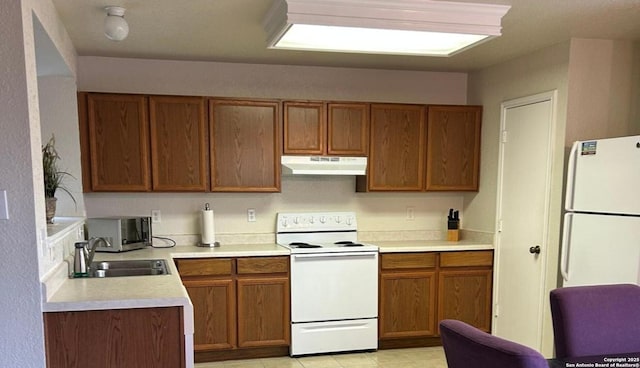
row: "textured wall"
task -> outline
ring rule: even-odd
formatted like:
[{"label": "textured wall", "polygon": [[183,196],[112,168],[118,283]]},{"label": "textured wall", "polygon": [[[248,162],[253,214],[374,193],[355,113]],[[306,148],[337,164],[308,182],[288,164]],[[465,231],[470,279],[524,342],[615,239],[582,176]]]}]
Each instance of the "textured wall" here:
[{"label": "textured wall", "polygon": [[0,108],[2,112],[0,119],[0,189],[7,190],[9,215],[9,220],[0,220],[0,289],[2,293],[0,308],[4,313],[0,314],[0,352],[3,367],[45,367],[44,342],[41,307],[40,272],[39,264],[43,253],[43,239],[46,233],[40,147],[40,132],[34,30],[35,14],[56,45],[62,50],[63,59],[69,62],[68,69],[75,71],[75,53],[50,0],[5,0],[0,7],[0,33],[3,37],[0,47]]}]

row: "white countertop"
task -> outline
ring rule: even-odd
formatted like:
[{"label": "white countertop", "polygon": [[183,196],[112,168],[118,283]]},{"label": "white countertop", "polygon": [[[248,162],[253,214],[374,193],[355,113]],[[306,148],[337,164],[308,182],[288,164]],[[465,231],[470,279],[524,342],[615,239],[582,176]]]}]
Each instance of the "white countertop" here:
[{"label": "white countertop", "polygon": [[[167,260],[171,275],[99,278],[66,279],[43,303],[43,312],[94,310],[156,307],[177,306],[191,306],[187,292],[183,286],[173,259],[180,258],[286,256],[290,254],[289,250],[276,244],[224,244],[219,247],[178,246],[170,248],[150,248],[120,253],[96,253],[94,260],[160,259]],[[494,245],[465,240],[456,242],[441,240],[429,240],[423,241],[409,240],[407,241],[389,241],[371,242],[379,247],[380,253],[485,250],[492,250]]]},{"label": "white countertop", "polygon": [[371,242],[372,244],[376,244],[379,248],[380,253],[418,252],[431,252],[454,251],[489,250],[494,248],[493,244],[466,240],[457,241],[435,240],[427,240],[423,241],[419,240],[411,240],[407,241],[389,241]]}]

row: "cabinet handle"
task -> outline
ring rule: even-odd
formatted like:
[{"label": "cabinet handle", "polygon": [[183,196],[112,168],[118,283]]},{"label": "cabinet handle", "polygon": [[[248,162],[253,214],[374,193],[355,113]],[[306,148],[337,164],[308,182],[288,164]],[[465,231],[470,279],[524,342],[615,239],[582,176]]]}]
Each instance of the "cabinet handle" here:
[{"label": "cabinet handle", "polygon": [[540,254],[541,249],[539,245],[537,245],[529,248],[529,252],[532,254]]}]

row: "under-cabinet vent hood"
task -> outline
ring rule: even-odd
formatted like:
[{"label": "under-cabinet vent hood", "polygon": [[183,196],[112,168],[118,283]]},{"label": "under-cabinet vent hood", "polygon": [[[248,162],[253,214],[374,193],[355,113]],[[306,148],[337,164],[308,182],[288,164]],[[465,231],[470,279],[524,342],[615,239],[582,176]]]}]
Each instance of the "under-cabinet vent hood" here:
[{"label": "under-cabinet vent hood", "polygon": [[283,175],[366,175],[367,157],[346,157],[324,156],[282,156],[281,159]]}]

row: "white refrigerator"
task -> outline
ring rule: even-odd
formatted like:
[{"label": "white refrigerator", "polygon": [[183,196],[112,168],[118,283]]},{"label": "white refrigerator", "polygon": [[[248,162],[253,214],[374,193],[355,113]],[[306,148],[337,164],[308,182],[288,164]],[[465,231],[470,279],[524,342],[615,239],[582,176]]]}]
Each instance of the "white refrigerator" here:
[{"label": "white refrigerator", "polygon": [[564,224],[561,251],[560,269],[563,279],[562,286],[569,286],[626,283],[640,284],[640,135],[616,138],[575,142],[572,147],[568,164]]}]

